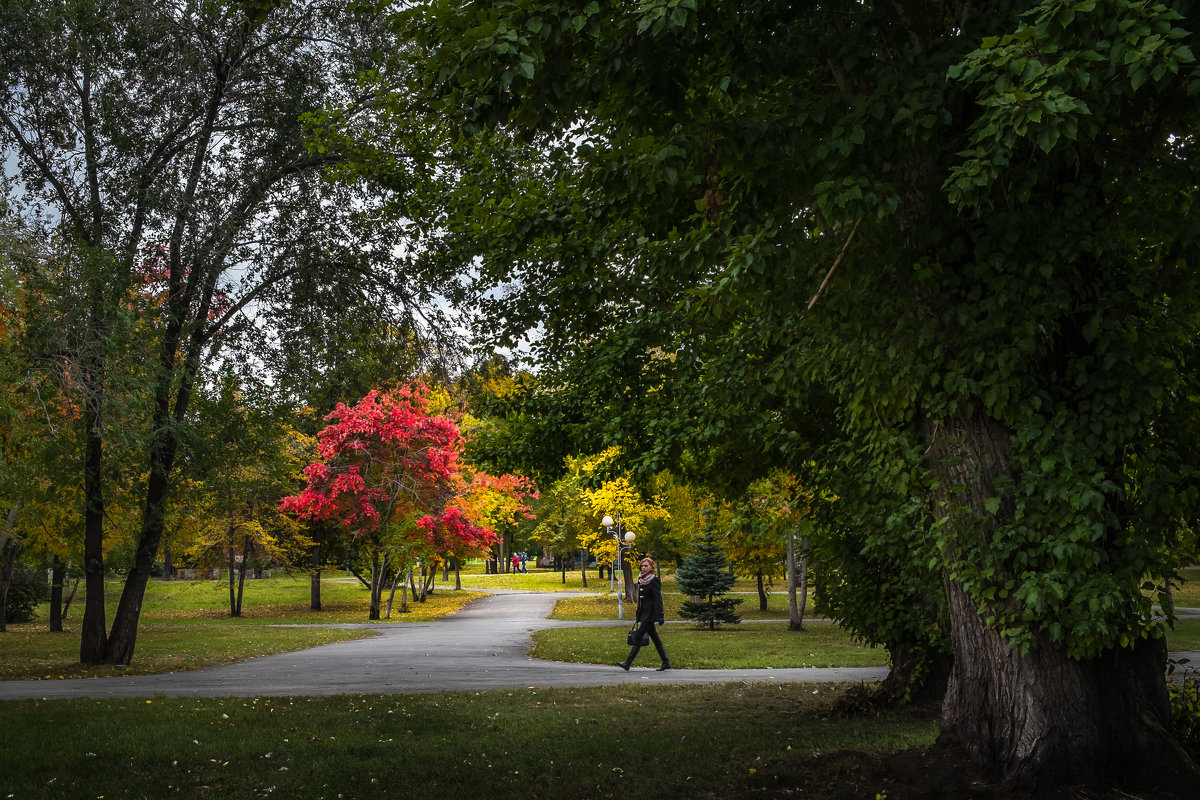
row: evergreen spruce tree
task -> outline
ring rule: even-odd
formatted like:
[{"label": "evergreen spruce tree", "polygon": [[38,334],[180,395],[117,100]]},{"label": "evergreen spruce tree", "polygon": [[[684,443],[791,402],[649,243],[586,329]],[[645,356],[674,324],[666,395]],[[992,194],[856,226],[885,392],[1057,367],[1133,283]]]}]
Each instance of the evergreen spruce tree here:
[{"label": "evergreen spruce tree", "polygon": [[743,600],[723,596],[734,585],[735,577],[727,557],[717,544],[716,537],[711,525],[712,511],[705,509],[703,531],[696,539],[694,550],[685,557],[675,576],[682,592],[692,598],[684,602],[680,609],[680,616],[705,624],[712,630],[720,623],[739,623],[740,617],[733,608]]}]

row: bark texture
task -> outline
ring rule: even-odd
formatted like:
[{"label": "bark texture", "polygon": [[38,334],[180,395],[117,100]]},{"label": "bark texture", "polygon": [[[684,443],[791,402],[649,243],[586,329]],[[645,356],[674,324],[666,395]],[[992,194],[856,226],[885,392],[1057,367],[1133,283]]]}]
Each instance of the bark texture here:
[{"label": "bark texture", "polygon": [[1032,791],[1062,785],[1153,787],[1177,791],[1200,779],[1200,774],[1177,743],[1172,731],[1165,680],[1166,648],[1163,640],[1143,640],[1132,649],[1110,649],[1092,660],[1071,660],[1044,641],[1024,656],[1011,649],[995,631],[985,628],[973,604],[958,585],[949,583],[955,659],[943,708],[942,739],[958,746],[984,771],[1017,789]]},{"label": "bark texture", "polygon": [[[942,712],[942,741],[961,748],[985,777],[1029,793],[1062,785],[1152,787],[1175,792],[1200,780],[1200,772],[1179,745],[1172,731],[1165,681],[1166,649],[1162,640],[1147,640],[1130,649],[1111,649],[1090,660],[1073,660],[1045,640],[1037,640],[1026,655],[1016,651],[983,622],[978,606],[949,574],[945,581],[949,607],[954,659]],[[950,426],[927,426],[931,464],[939,485],[937,500],[953,504],[963,519],[948,518],[947,526],[960,548],[970,543],[969,537],[991,537],[983,502],[995,495],[995,480],[1010,473],[1008,429],[996,421],[979,416],[958,419]]]}]

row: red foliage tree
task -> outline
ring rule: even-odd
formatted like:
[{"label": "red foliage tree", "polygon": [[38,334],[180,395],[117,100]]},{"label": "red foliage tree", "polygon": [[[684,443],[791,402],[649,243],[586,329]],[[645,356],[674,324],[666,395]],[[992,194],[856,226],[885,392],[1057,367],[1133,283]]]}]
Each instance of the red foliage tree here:
[{"label": "red foliage tree", "polygon": [[334,521],[346,532],[367,541],[371,560],[371,592],[370,619],[379,619],[384,576],[403,570],[412,545],[427,544],[437,546],[439,539],[457,542],[469,541],[490,544],[487,531],[470,523],[460,510],[452,506],[460,479],[458,460],[463,442],[457,425],[447,417],[428,415],[427,390],[419,384],[384,391],[374,390],[352,407],[340,403],[326,418],[330,423],[318,436],[318,449],[322,460],[306,467],[307,486],[300,494],[283,499],[281,509],[301,519]]}]

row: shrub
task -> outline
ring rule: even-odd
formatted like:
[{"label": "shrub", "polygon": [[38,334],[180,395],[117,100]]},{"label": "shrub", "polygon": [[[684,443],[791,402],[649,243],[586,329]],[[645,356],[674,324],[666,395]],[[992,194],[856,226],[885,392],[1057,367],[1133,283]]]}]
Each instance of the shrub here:
[{"label": "shrub", "polygon": [[32,620],[34,610],[39,603],[49,599],[49,588],[43,575],[23,565],[18,565],[14,570],[8,590],[5,623],[20,623]]}]

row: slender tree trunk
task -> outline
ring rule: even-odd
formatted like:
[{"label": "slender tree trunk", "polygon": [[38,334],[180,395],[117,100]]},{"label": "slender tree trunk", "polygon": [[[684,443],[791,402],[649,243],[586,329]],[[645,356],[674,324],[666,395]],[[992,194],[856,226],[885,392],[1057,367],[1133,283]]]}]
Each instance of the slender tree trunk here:
[{"label": "slender tree trunk", "polygon": [[456,558],[454,561],[455,587],[456,590],[461,590],[462,588],[461,582],[460,563],[459,559]]},{"label": "slender tree trunk", "polygon": [[[84,571],[85,601],[80,644],[80,662],[86,664],[99,664],[104,662],[108,653],[108,641],[106,625],[103,536],[104,498],[102,474],[103,439],[100,427],[101,389],[94,387],[85,396],[82,415],[85,443],[83,474],[84,480]],[[87,386],[97,383],[95,377],[85,379]],[[93,366],[94,370],[103,371],[103,363]]]},{"label": "slender tree trunk", "polygon": [[390,589],[386,605],[385,619],[390,619],[396,593],[397,589],[401,582],[405,569],[404,565],[399,565],[395,571],[394,577],[391,582]]},{"label": "slender tree trunk", "polygon": [[310,572],[310,610],[318,611],[322,610],[321,592],[321,553],[323,529],[319,524],[313,527],[315,531],[314,542],[311,553]]},{"label": "slender tree trunk", "polygon": [[786,558],[788,589],[789,619],[788,631],[803,631],[803,618],[797,599],[798,582],[799,578],[795,548],[795,532],[789,529],[786,542]]},{"label": "slender tree trunk", "polygon": [[764,612],[767,610],[768,600],[765,589],[764,578],[761,570],[756,573],[757,590],[759,598],[760,610]]},{"label": "slender tree trunk", "polygon": [[633,594],[633,584],[632,567],[628,559],[621,557],[621,565],[622,577],[624,584],[623,589],[626,602],[635,602],[635,598]]},{"label": "slender tree trunk", "polygon": [[359,581],[364,588],[370,589],[371,583],[369,579],[363,577],[361,573],[352,566],[346,565],[345,570]]},{"label": "slender tree trunk", "polygon": [[[85,605],[80,644],[80,661],[86,664],[102,664],[110,654],[111,642],[106,631],[103,531],[105,504],[103,485],[103,426],[107,381],[106,349],[111,317],[107,305],[113,289],[105,257],[93,250],[87,254],[93,268],[88,287],[88,308],[86,329],[96,350],[86,353],[81,359],[82,415],[84,450],[83,476]],[[79,86],[87,183],[91,201],[89,219],[79,217],[72,220],[76,235],[90,249],[103,247],[105,229],[104,208],[101,197],[95,123],[92,113],[91,80],[92,65],[86,59],[81,68],[82,78]]]},{"label": "slender tree trunk", "polygon": [[20,547],[14,539],[8,539],[6,548],[0,548],[0,572],[0,632],[6,631],[7,607],[7,599],[16,560]]},{"label": "slender tree trunk", "polygon": [[253,543],[249,537],[245,535],[243,543],[242,558],[239,569],[237,596],[237,616],[240,617],[243,609],[243,599],[244,583],[250,555],[253,549]]},{"label": "slender tree trunk", "polygon": [[238,608],[234,602],[233,598],[234,588],[234,561],[233,540],[233,530],[229,530],[229,544],[226,548],[226,570],[229,574],[229,616],[234,616],[238,615]]},{"label": "slender tree trunk", "polygon": [[163,542],[163,565],[162,580],[167,581],[172,580],[174,573],[173,560],[170,543],[172,538],[164,535]]},{"label": "slender tree trunk", "polygon": [[[70,590],[66,591],[63,603],[61,617],[64,622],[68,619],[70,607],[79,585],[80,580],[76,577],[70,581]],[[67,576],[71,574],[71,569],[72,563],[68,561],[67,568]]]},{"label": "slender tree trunk", "polygon": [[50,632],[63,632],[63,601],[64,585],[67,573],[66,565],[57,554],[52,557],[51,574],[50,613],[49,628]]},{"label": "slender tree trunk", "polygon": [[408,585],[412,579],[412,567],[410,563],[405,570],[404,590],[401,594],[401,602],[400,613],[408,613]]},{"label": "slender tree trunk", "polygon": [[[1161,640],[1142,640],[1130,649],[1110,649],[1091,659],[1071,659],[1041,636],[1024,655],[1009,647],[997,631],[985,625],[978,608],[960,584],[947,574],[946,581],[954,659],[942,712],[942,742],[960,747],[983,773],[992,775],[1014,789],[1032,792],[1055,785],[1135,785],[1179,788],[1200,781],[1200,769],[1188,758],[1173,734],[1164,676],[1167,649]],[[1011,479],[1008,430],[999,422],[978,416],[957,418],[934,433],[933,425],[926,425],[930,464],[941,493],[934,498],[969,509],[969,519],[946,518],[949,535],[956,535],[964,547],[972,537],[987,537],[991,518],[984,501],[996,495],[996,479]]]},{"label": "slender tree trunk", "polygon": [[132,567],[126,579],[110,633],[106,663],[128,665],[133,656],[144,595],[164,529],[169,480],[178,446],[177,426],[186,409],[191,390],[191,375],[184,375],[176,403],[175,419],[170,421],[167,406],[161,406],[156,412],[155,431],[150,448],[150,467],[142,518],[142,525]]},{"label": "slender tree trunk", "polygon": [[229,602],[230,616],[235,617],[239,616],[235,600],[235,552],[232,539],[233,533],[232,529],[229,530],[229,544],[227,547],[227,562]]},{"label": "slender tree trunk", "polygon": [[371,549],[371,569],[370,592],[369,621],[376,621],[380,619],[382,582],[382,566],[380,562],[380,547],[378,542],[372,542]]},{"label": "slender tree trunk", "polygon": [[809,580],[808,581],[810,552],[810,540],[806,534],[800,537],[800,550],[797,560],[798,579],[797,583],[798,607],[798,616],[801,626],[806,616],[806,611]]}]

